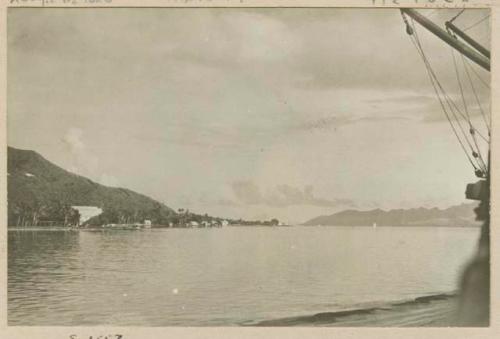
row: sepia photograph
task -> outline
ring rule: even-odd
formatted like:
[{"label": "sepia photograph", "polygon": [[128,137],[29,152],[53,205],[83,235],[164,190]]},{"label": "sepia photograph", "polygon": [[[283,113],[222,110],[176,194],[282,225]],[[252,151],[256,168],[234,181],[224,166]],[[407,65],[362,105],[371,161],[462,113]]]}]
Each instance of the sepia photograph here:
[{"label": "sepia photograph", "polygon": [[491,59],[491,8],[220,7],[144,8],[7,8],[6,187],[7,326],[270,327],[490,327],[490,141],[492,133],[490,63]]}]

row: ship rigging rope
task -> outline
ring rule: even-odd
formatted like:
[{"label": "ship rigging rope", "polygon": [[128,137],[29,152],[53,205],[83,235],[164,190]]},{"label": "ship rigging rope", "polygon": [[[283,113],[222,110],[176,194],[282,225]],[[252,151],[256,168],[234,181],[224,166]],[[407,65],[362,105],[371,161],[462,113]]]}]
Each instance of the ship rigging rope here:
[{"label": "ship rigging rope", "polygon": [[476,91],[471,77],[469,72],[467,68],[466,61],[463,55],[461,53],[461,57],[463,65],[469,81],[470,86],[472,90],[478,106],[482,117],[484,121],[488,131],[488,135],[490,136],[491,132],[491,115],[489,115],[489,119],[487,119],[486,114],[485,114],[483,109]]},{"label": "ship rigging rope", "polygon": [[[456,104],[448,95],[441,84],[428,59],[424,51],[419,38],[418,33],[414,24],[413,19],[412,20],[412,24],[415,35],[414,39],[415,39],[417,45],[417,49],[424,60],[424,62],[429,69],[434,79],[442,93],[450,110],[453,114],[469,146],[473,149],[465,132],[457,117],[455,112],[458,112],[464,120],[468,120],[467,116],[460,110]],[[474,131],[476,133],[486,142],[488,142],[484,136],[472,126],[470,126]]]},{"label": "ship rigging rope", "polygon": [[461,31],[465,31],[464,32],[477,26],[477,25],[485,20],[490,17],[490,14],[487,15],[478,21],[464,29]]},{"label": "ship rigging rope", "polygon": [[[418,53],[421,57],[426,67],[426,70],[435,93],[439,101],[441,107],[460,145],[472,167],[474,168],[476,175],[483,176],[486,171],[479,163],[475,164],[465,146],[450,116],[448,109],[454,114],[455,119],[460,128],[465,139],[470,147],[473,148],[454,112],[453,111],[453,107],[450,103],[451,99],[447,95],[439,81],[428,60],[424,52],[417,35],[413,36],[414,31],[416,32],[414,23],[412,19],[413,31],[402,12],[403,19],[407,27],[407,31],[410,35],[410,39],[414,45]],[[448,106],[446,109],[445,101]]]},{"label": "ship rigging rope", "polygon": [[421,55],[423,61],[426,66],[426,70],[428,74],[429,78],[442,109],[458,141],[466,156],[468,160],[471,164],[475,171],[479,170],[474,163],[470,156],[453,123],[448,112],[439,92],[438,88],[430,69],[429,68],[425,59],[425,56],[421,54],[418,46],[415,41],[411,39],[420,55]]},{"label": "ship rigging rope", "polygon": [[448,21],[451,23],[457,19],[465,10],[465,8],[463,8],[460,12],[451,19]]},{"label": "ship rigging rope", "polygon": [[481,77],[474,68],[469,62],[468,60],[464,58],[464,60],[469,68],[470,69],[471,69],[474,74],[475,74],[478,79],[486,88],[490,89],[490,85],[484,80]]},{"label": "ship rigging rope", "polygon": [[456,76],[465,112],[467,117],[467,121],[469,125],[469,130],[476,149],[472,149],[473,155],[474,157],[478,158],[478,162],[482,165],[482,168],[486,168],[486,165],[481,154],[480,149],[478,145],[475,131],[471,121],[469,111],[463,89],[462,83],[459,72],[454,50],[450,47],[453,60],[453,63]]},{"label": "ship rigging rope", "polygon": [[[445,98],[447,103],[450,107],[450,110],[454,115],[458,122],[455,111],[459,113],[464,120],[469,120],[467,116],[463,113],[457,105],[448,95],[440,83],[427,58],[424,51],[419,39],[417,31],[412,18],[411,22],[413,28],[412,32],[416,33],[414,38],[418,46],[416,50],[420,53],[426,64],[426,68],[428,66],[436,82],[441,90],[442,94]],[[486,137],[483,136],[474,126],[470,126],[477,135],[487,143],[489,143]],[[469,145],[470,145],[468,140],[467,135],[463,130],[462,126],[459,124],[460,127]],[[410,34],[411,37],[414,34]]]}]

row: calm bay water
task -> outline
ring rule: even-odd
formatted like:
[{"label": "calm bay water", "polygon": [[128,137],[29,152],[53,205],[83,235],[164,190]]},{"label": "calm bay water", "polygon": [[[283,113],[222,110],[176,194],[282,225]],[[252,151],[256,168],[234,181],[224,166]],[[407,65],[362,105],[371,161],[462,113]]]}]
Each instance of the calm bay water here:
[{"label": "calm bay water", "polygon": [[9,230],[8,235],[8,325],[45,325],[228,326],[256,321],[361,307],[372,304],[404,300],[420,296],[455,291],[462,267],[472,255],[479,235],[479,228],[380,227],[375,229],[363,227],[228,227],[219,229],[164,229],[136,231],[77,231]]}]

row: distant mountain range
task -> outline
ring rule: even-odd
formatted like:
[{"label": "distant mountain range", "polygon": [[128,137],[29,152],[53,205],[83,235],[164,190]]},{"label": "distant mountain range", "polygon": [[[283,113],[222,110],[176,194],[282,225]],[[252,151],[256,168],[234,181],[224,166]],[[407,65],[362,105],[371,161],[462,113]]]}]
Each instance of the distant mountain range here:
[{"label": "distant mountain range", "polygon": [[71,173],[53,164],[34,151],[16,149],[8,146],[8,226],[32,226],[47,223],[55,223],[59,225],[74,224],[77,217],[71,206],[96,206],[103,210],[102,215],[89,221],[101,224],[111,222],[119,223],[142,222],[146,219],[150,219],[153,223],[160,224],[168,223],[176,214],[174,210],[146,196],[127,189],[104,186],[82,176]]},{"label": "distant mountain range", "polygon": [[460,204],[446,209],[432,208],[396,209],[386,211],[379,209],[366,211],[350,210],[346,210],[330,215],[316,217],[304,223],[304,225],[345,226],[372,226],[375,222],[377,226],[457,226],[461,227],[474,226],[480,226],[479,222],[475,221],[475,216],[474,209],[479,204],[475,203]]}]

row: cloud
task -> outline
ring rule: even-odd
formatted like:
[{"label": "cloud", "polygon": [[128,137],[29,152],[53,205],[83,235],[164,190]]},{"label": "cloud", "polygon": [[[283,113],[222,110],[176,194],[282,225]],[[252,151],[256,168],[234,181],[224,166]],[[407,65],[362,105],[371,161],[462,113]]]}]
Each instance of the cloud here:
[{"label": "cloud", "polygon": [[[425,191],[462,197],[462,189],[448,183],[461,178],[462,155],[446,123],[421,123],[445,119],[435,98],[423,64],[406,35],[399,11],[395,9],[261,9],[132,9],[68,11],[61,9],[28,9],[9,11],[9,71],[9,143],[52,153],[55,160],[76,172],[108,185],[116,184],[116,175],[125,184],[177,206],[200,205],[222,214],[230,213],[292,213],[298,218],[336,204],[349,203],[333,197],[352,197],[360,204],[367,199],[398,203],[397,185],[375,191],[366,186],[401,181],[408,185],[416,204]],[[419,28],[423,44],[432,64],[451,97],[455,98],[457,91],[449,47]],[[431,163],[446,174],[420,173],[430,167],[408,166],[405,158],[418,159],[420,164]],[[241,178],[241,173],[254,173],[262,186],[241,182],[228,186],[227,182]],[[489,91],[477,86],[482,103],[488,101]],[[198,202],[196,198],[200,189],[208,190],[207,199]],[[317,192],[300,185],[314,182]],[[375,122],[390,119],[411,119],[379,124]],[[480,11],[467,12],[463,15],[484,16]],[[203,175],[192,176],[193,169],[202,169]],[[488,74],[472,64],[485,80]],[[450,17],[453,11],[443,10],[443,17]],[[278,186],[276,180],[292,185]],[[387,167],[387,161],[399,165]],[[328,133],[338,127],[339,133]],[[55,142],[59,147],[49,150]]]},{"label": "cloud", "polygon": [[272,207],[285,207],[303,205],[322,207],[355,206],[354,202],[349,199],[326,199],[315,196],[313,186],[309,185],[302,189],[285,184],[277,185],[264,193],[262,193],[259,187],[252,181],[236,181],[231,184],[232,192],[238,203],[249,205],[266,205]]},{"label": "cloud", "polygon": [[347,205],[352,206],[354,205],[353,201],[346,199],[334,199],[332,200],[316,197],[313,192],[313,188],[310,184],[303,189],[304,190],[285,184],[276,186],[275,189],[267,198],[268,203],[272,205],[287,207],[285,206],[302,205],[308,205],[322,207],[336,207],[340,205]]},{"label": "cloud", "polygon": [[64,137],[64,141],[65,141],[72,152],[81,152],[85,147],[85,146],[81,138],[82,138],[83,132],[81,129],[77,128],[70,128]]},{"label": "cloud", "polygon": [[[447,111],[453,121],[455,114],[457,119],[466,122],[468,116],[472,120],[476,120],[480,117],[489,121],[490,119],[491,112],[488,98],[482,97],[477,99],[471,95],[465,97],[467,110],[465,107],[462,98],[457,95],[450,95],[450,103],[451,104],[444,103]],[[433,101],[429,101],[421,113],[422,118],[421,121],[425,123],[446,121],[446,115],[441,106],[437,97],[435,97]],[[473,123],[476,128],[482,129],[485,127],[482,120],[479,124]],[[450,105],[454,108],[452,112]]]},{"label": "cloud", "polygon": [[301,130],[306,130],[310,131],[317,130],[325,130],[336,129],[348,125],[364,122],[378,122],[392,120],[409,120],[408,117],[395,116],[373,117],[364,117],[342,116],[328,116],[296,125],[296,129]]},{"label": "cloud", "polygon": [[69,167],[71,171],[81,175],[87,176],[106,186],[118,186],[119,183],[117,178],[112,175],[107,174],[100,171],[98,158],[88,149],[84,141],[84,133],[80,128],[72,127],[67,130],[67,131],[62,140],[68,151],[71,155],[71,163]]},{"label": "cloud", "polygon": [[264,203],[266,200],[262,195],[258,187],[251,181],[237,181],[230,184],[234,195],[237,200],[242,203],[251,205]]},{"label": "cloud", "polygon": [[94,174],[97,170],[98,164],[98,159],[92,154],[88,151],[86,146],[83,140],[83,132],[80,128],[72,127],[67,130],[67,131],[62,140],[68,151],[71,155],[71,169],[77,173],[84,175]]},{"label": "cloud", "polygon": [[353,117],[341,116],[340,117],[336,116],[325,116],[327,117],[322,117],[318,119],[309,121],[296,125],[296,128],[300,130],[327,130],[333,128],[337,128],[346,125],[354,123],[355,119]]},{"label": "cloud", "polygon": [[[426,104],[433,103],[437,100],[435,96],[429,95],[424,95],[404,93],[393,97],[389,100],[393,103],[414,104],[421,104],[425,103]],[[379,98],[370,98],[363,100],[365,103],[378,104],[386,104],[388,100],[387,98],[383,97],[382,98],[378,97]]]}]

